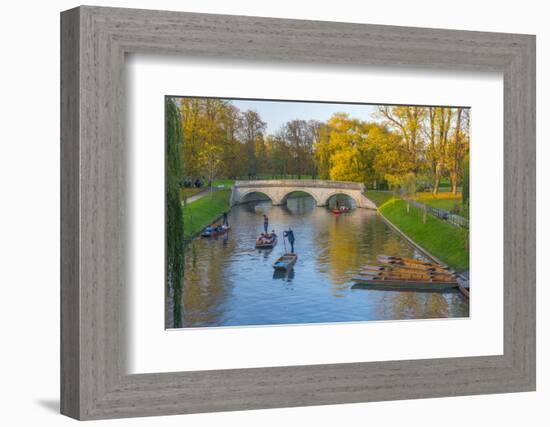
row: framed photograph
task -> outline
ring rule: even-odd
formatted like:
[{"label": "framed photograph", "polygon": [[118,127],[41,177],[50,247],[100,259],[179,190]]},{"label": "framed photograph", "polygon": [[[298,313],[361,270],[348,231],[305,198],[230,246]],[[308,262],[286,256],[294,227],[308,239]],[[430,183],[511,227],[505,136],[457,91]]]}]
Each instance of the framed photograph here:
[{"label": "framed photograph", "polygon": [[61,14],[61,200],[61,411],[76,419],[95,419],[329,404],[535,390],[535,36],[94,7],[83,6]]},{"label": "framed photograph", "polygon": [[165,225],[166,328],[275,325],[388,320],[469,317],[469,202],[468,175],[470,107],[404,106],[168,96],[166,100]]}]

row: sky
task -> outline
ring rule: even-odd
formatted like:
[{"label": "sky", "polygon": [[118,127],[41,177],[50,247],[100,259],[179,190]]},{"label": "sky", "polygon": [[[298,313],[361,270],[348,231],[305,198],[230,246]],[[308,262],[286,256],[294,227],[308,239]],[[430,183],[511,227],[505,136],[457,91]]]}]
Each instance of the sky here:
[{"label": "sky", "polygon": [[263,121],[267,123],[267,134],[274,134],[284,124],[289,121],[294,119],[327,121],[334,113],[341,112],[348,113],[351,117],[369,121],[373,120],[372,113],[376,110],[376,105],[323,103],[276,101],[248,100],[231,100],[230,102],[242,111],[250,109],[258,112]]}]

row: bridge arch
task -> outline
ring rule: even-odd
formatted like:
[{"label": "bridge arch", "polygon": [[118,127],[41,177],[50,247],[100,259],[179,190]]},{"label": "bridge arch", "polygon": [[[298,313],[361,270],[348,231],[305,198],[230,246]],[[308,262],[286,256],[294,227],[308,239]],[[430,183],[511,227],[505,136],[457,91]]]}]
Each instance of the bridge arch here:
[{"label": "bridge arch", "polygon": [[289,196],[294,193],[304,193],[313,198],[314,201],[316,206],[321,206],[320,201],[317,195],[312,191],[305,190],[302,188],[298,188],[288,192],[284,195],[283,196],[280,201],[280,204],[285,204]]},{"label": "bridge arch", "polygon": [[358,198],[354,195],[349,193],[344,190],[339,190],[331,193],[327,196],[325,196],[322,206],[328,206],[329,204],[330,199],[338,195],[343,195],[349,197],[355,204],[355,208],[357,208],[361,206],[361,201],[357,199]]},{"label": "bridge arch", "polygon": [[268,194],[270,192],[265,192],[260,190],[254,189],[249,191],[248,191],[241,195],[239,202],[239,203],[243,203],[255,201],[255,200],[249,197],[253,194],[259,194],[264,196],[271,201],[272,205],[274,202],[272,195]]}]

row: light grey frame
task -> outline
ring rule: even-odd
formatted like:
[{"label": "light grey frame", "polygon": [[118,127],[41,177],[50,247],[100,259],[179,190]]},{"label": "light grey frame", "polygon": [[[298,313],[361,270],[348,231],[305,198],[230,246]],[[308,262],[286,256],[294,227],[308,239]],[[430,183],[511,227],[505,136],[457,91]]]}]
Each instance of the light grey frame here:
[{"label": "light grey frame", "polygon": [[[219,15],[91,7],[84,6],[61,13],[61,413],[79,419],[93,419],[300,406],[535,390],[535,37],[530,35],[505,34]],[[130,51],[219,58],[252,59],[347,65],[377,65],[427,67],[456,70],[488,70],[504,73],[504,355],[495,356],[359,363],[128,375],[125,370],[125,341],[126,226],[125,222],[126,166],[124,130],[124,57]]]}]

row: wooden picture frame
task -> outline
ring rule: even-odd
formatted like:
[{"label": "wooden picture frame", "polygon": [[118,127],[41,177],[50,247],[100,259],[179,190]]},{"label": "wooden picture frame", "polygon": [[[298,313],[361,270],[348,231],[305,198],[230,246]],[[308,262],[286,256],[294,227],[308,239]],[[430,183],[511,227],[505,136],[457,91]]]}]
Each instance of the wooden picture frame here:
[{"label": "wooden picture frame", "polygon": [[[80,420],[314,405],[524,391],[535,390],[535,36],[234,16],[82,6],[61,13],[61,413]],[[427,67],[456,70],[490,70],[504,73],[504,320],[503,355],[416,360],[128,375],[126,369],[125,285],[127,276],[125,211],[126,165],[124,130],[124,59],[126,53],[146,53],[346,65],[380,65],[396,67]]]}]

